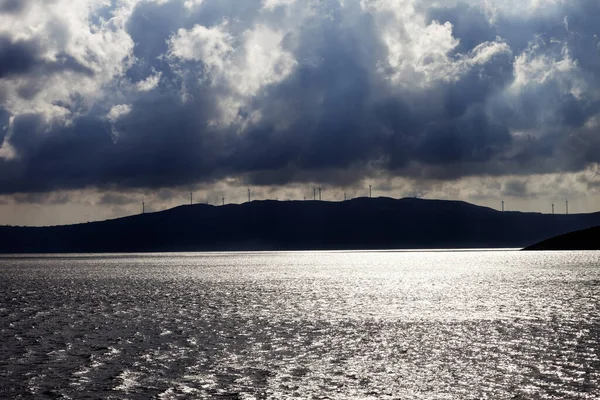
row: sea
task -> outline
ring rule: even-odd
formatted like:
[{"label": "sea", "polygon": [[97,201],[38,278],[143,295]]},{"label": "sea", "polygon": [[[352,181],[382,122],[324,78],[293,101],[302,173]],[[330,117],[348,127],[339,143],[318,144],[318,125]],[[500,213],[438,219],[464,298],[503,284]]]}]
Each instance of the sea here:
[{"label": "sea", "polygon": [[0,256],[0,399],[58,398],[83,399],[600,399],[600,252],[523,252],[512,250],[464,251],[298,252]]}]

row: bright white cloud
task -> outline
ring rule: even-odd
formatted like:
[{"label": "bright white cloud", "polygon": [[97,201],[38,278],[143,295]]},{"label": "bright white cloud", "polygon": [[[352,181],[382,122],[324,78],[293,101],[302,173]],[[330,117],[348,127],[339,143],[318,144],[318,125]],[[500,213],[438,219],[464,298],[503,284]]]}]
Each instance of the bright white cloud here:
[{"label": "bright white cloud", "polygon": [[[50,2],[37,2],[25,8],[21,15],[0,14],[0,35],[7,35],[14,41],[27,41],[36,45],[39,50],[37,55],[43,62],[52,63],[61,62],[65,57],[71,60],[70,63],[79,65],[75,69],[71,68],[56,69],[40,73],[36,76],[18,77],[2,83],[2,89],[8,93],[7,99],[3,105],[13,116],[25,113],[42,113],[49,119],[63,118],[67,122],[74,117],[86,112],[92,105],[110,95],[105,90],[124,74],[132,62],[133,42],[124,27],[136,2],[130,1],[119,1],[117,6],[110,12],[111,18],[107,20],[100,19],[96,25],[89,24],[93,16],[101,9],[107,6],[106,1],[100,0],[83,0],[75,2],[68,0],[57,0]],[[24,98],[21,94],[25,89],[30,94]]]},{"label": "bright white cloud", "polygon": [[212,71],[219,72],[223,70],[229,58],[233,52],[233,38],[226,30],[228,24],[223,24],[212,28],[207,28],[201,25],[197,25],[190,30],[180,29],[174,37],[170,41],[170,55],[184,60],[200,61]]},{"label": "bright white cloud", "polygon": [[141,92],[147,92],[152,90],[158,87],[159,84],[162,77],[162,72],[155,72],[155,73],[149,76],[144,80],[139,82],[135,85],[136,89]]},{"label": "bright white cloud", "polygon": [[295,3],[296,0],[262,0],[263,4],[263,8],[267,10],[272,10],[280,6],[288,6],[294,3]]},{"label": "bright white cloud", "polygon": [[510,47],[500,39],[494,42],[486,42],[479,45],[469,54],[457,59],[451,55],[460,42],[453,34],[453,27],[451,23],[446,21],[434,21],[427,23],[424,14],[415,8],[415,0],[362,0],[361,4],[365,12],[372,13],[380,29],[381,36],[388,49],[388,58],[381,61],[381,70],[397,85],[408,88],[425,88],[434,85],[440,81],[452,81],[456,80],[469,71],[473,65],[483,65],[499,54],[510,54]]},{"label": "bright white cloud", "polygon": [[291,54],[281,47],[285,32],[274,30],[264,25],[259,25],[247,30],[239,37],[235,37],[227,32],[228,23],[211,28],[198,25],[190,30],[181,29],[169,40],[171,61],[176,64],[180,60],[201,62],[206,69],[199,79],[210,79],[212,85],[224,88],[224,93],[217,100],[220,104],[222,113],[221,122],[227,124],[233,123],[240,110],[254,96],[265,86],[279,82],[286,78],[294,69],[296,62]]},{"label": "bright white cloud", "polygon": [[452,36],[452,25],[447,22],[440,23],[435,21],[427,25],[424,15],[418,13],[412,0],[395,1],[391,0],[361,0],[361,6],[364,11],[372,14],[379,28],[382,40],[386,44],[388,51],[388,56],[386,60],[380,60],[387,68],[383,68],[386,72],[391,70],[391,78],[393,82],[405,86],[428,86],[431,81],[448,76],[448,68],[451,63],[448,58],[448,53],[458,45],[458,40]]},{"label": "bright white cloud", "polygon": [[204,0],[185,0],[184,4],[185,8],[190,9],[192,9],[199,6],[203,3]]},{"label": "bright white cloud", "polygon": [[514,65],[515,69],[515,80],[512,88],[518,90],[522,88],[542,85],[552,81],[560,85],[563,90],[577,96],[582,92],[585,82],[580,77],[577,62],[570,57],[567,45],[562,45],[559,53],[547,51],[543,48],[548,46],[539,40],[530,43],[526,51],[516,57]]},{"label": "bright white cloud", "polygon": [[127,115],[131,112],[133,106],[124,104],[122,105],[117,105],[113,106],[107,115],[107,119],[112,123],[116,122],[123,117]]},{"label": "bright white cloud", "polygon": [[118,127],[118,122],[123,118],[130,114],[132,110],[132,106],[128,104],[120,104],[112,107],[106,116],[107,120],[111,123],[111,134],[113,142],[118,142],[121,134]]}]

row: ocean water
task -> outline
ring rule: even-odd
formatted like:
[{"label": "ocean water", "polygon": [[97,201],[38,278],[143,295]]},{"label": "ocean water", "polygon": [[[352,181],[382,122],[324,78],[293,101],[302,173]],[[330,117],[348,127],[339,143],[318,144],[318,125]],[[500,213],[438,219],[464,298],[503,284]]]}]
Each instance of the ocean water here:
[{"label": "ocean water", "polygon": [[600,399],[600,252],[529,253],[514,251],[465,251],[461,252],[336,252],[46,256],[0,257],[0,398],[220,399]]}]

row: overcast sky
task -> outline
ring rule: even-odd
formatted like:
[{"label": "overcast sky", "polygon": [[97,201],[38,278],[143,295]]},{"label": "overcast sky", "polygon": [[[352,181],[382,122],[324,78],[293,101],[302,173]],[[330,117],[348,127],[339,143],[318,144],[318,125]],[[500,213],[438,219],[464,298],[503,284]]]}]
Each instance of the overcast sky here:
[{"label": "overcast sky", "polygon": [[43,225],[109,218],[139,212],[143,200],[152,211],[188,202],[190,188],[199,202],[243,202],[251,186],[254,198],[311,199],[314,186],[322,185],[324,199],[333,200],[366,195],[372,183],[375,195],[460,199],[499,208],[503,197],[509,209],[550,212],[553,201],[561,212],[568,197],[573,211],[588,212],[600,209],[598,165],[600,155],[600,2],[594,0],[151,0],[0,0],[0,224]]}]

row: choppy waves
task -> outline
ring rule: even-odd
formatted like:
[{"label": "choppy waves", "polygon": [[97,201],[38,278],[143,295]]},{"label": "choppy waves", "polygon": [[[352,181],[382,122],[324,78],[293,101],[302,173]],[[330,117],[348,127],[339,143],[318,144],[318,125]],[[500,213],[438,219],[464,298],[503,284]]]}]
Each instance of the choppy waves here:
[{"label": "choppy waves", "polygon": [[279,253],[160,256],[4,258],[0,263],[0,398],[151,398],[162,399],[209,398],[239,399],[298,398],[481,399],[596,399],[600,390],[600,269],[595,253],[549,254],[506,252],[468,253],[381,253]]}]

